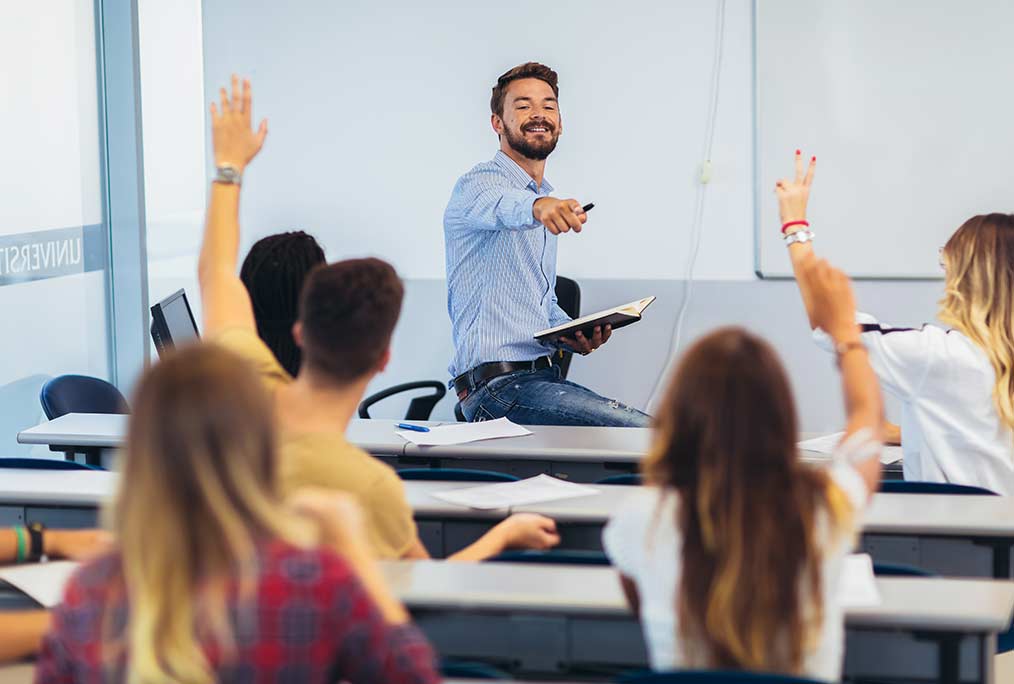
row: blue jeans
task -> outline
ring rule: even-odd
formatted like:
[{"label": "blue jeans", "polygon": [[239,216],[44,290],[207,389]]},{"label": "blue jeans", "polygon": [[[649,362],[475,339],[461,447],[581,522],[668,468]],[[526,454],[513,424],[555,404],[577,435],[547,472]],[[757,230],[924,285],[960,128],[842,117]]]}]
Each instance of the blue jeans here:
[{"label": "blue jeans", "polygon": [[471,422],[497,419],[505,416],[515,423],[529,425],[648,427],[651,417],[638,410],[611,399],[601,396],[582,386],[562,379],[556,366],[535,371],[525,370],[496,377],[469,394],[461,404],[463,414]]}]

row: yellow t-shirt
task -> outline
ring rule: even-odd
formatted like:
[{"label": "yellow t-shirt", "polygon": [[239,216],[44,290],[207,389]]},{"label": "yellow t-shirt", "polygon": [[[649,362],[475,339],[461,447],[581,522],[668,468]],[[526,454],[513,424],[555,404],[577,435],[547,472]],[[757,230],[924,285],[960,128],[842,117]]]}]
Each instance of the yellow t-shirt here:
[{"label": "yellow t-shirt", "polygon": [[[312,432],[286,431],[282,429],[280,436],[280,470],[282,491],[286,496],[303,487],[314,486],[341,490],[355,495],[363,509],[367,525],[367,534],[374,550],[381,559],[401,558],[416,541],[417,532],[412,512],[405,495],[403,483],[393,469],[347,441],[340,429],[332,432]],[[269,349],[253,329],[231,328],[216,335],[214,341],[250,362],[270,392],[292,381],[292,377],[282,367]]]}]

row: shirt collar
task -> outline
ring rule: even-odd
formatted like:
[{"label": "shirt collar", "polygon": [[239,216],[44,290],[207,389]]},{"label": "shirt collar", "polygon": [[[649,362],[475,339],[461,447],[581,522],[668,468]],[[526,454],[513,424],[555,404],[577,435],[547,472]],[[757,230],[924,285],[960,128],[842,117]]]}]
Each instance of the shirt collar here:
[{"label": "shirt collar", "polygon": [[543,192],[548,193],[553,191],[553,186],[543,177],[541,190],[536,184],[535,180],[521,167],[517,163],[501,150],[498,150],[493,161],[522,187],[529,188],[537,192]]}]

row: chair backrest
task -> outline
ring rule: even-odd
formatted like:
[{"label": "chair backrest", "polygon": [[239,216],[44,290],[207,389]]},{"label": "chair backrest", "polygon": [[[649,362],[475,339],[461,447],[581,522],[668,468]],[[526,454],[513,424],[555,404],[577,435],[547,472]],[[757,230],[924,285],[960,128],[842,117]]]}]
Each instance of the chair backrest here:
[{"label": "chair backrest", "polygon": [[494,471],[452,468],[409,468],[396,471],[403,480],[447,481],[498,482],[517,482],[519,478],[510,474]]},{"label": "chair backrest", "polygon": [[700,670],[681,670],[679,671],[651,672],[642,672],[621,676],[617,681],[627,684],[818,684],[813,680],[785,675],[736,671]]},{"label": "chair backrest", "polygon": [[602,478],[596,481],[595,484],[606,485],[640,485],[644,482],[642,475],[638,473],[623,473]]},{"label": "chair backrest", "polygon": [[431,389],[434,393],[412,398],[406,411],[405,420],[420,421],[429,420],[432,412],[437,403],[444,397],[447,391],[446,385],[439,381],[417,381],[393,386],[371,395],[361,402],[358,409],[359,418],[370,419],[369,408],[380,401],[399,393],[423,389]]},{"label": "chair backrest", "polygon": [[932,577],[936,574],[919,567],[901,564],[873,562],[873,571],[875,576],[915,577]]},{"label": "chair backrest", "polygon": [[878,491],[882,493],[909,494],[943,494],[966,495],[997,495],[997,493],[981,487],[949,483],[915,481],[883,480]]},{"label": "chair backrest", "polygon": [[79,463],[72,461],[43,458],[18,458],[0,458],[0,468],[11,469],[61,470],[88,470],[101,471],[106,469],[100,467]]},{"label": "chair backrest", "polygon": [[[556,279],[555,292],[558,303],[565,313],[572,318],[580,318],[581,300],[581,293],[579,284],[572,279],[558,275]],[[553,359],[554,365],[559,367],[563,378],[567,377],[573,354],[566,352],[558,352]]]},{"label": "chair backrest", "polygon": [[471,661],[463,661],[445,658],[440,661],[439,668],[443,677],[449,679],[474,680],[509,680],[513,678],[506,672],[486,663]]},{"label": "chair backrest", "polygon": [[107,381],[92,377],[77,375],[61,375],[47,382],[42,388],[40,395],[42,407],[48,419],[52,420],[68,413],[85,413],[124,414],[129,412],[127,402],[118,389]]},{"label": "chair backrest", "polygon": [[489,562],[538,563],[545,564],[561,564],[609,566],[610,562],[606,554],[600,551],[582,550],[553,550],[544,551],[530,550],[516,550],[506,551],[485,560]]}]

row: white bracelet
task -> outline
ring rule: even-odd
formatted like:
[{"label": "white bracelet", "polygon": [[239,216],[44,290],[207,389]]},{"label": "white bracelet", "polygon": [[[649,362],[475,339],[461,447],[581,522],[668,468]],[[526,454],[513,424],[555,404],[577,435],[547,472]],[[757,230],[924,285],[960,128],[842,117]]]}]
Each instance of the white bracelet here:
[{"label": "white bracelet", "polygon": [[787,247],[798,242],[801,244],[812,241],[815,237],[813,232],[809,230],[802,230],[788,234],[783,238]]}]

